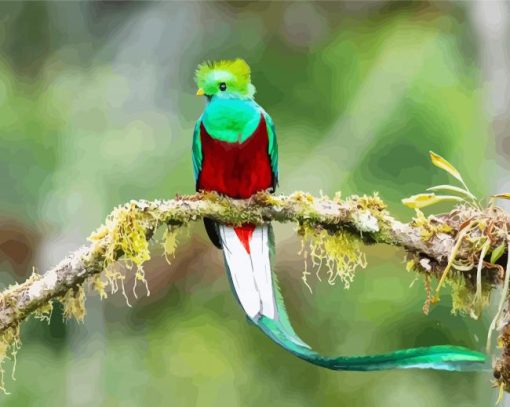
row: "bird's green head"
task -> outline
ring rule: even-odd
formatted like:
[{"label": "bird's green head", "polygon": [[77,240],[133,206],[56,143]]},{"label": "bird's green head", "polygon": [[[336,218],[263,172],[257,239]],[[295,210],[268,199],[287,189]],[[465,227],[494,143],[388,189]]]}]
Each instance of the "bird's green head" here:
[{"label": "bird's green head", "polygon": [[252,99],[255,93],[255,87],[251,84],[250,69],[249,65],[242,59],[237,59],[233,60],[207,61],[198,66],[194,77],[198,87],[197,95],[204,95],[210,98],[214,97]]}]

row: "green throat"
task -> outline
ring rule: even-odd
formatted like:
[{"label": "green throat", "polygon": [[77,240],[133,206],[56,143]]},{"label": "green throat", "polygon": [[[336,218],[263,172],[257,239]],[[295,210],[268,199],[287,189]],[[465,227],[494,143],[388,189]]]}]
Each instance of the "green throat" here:
[{"label": "green throat", "polygon": [[213,97],[207,105],[201,119],[208,133],[215,139],[231,143],[240,142],[244,142],[255,130],[260,123],[261,109],[259,105],[251,99],[227,98]]}]

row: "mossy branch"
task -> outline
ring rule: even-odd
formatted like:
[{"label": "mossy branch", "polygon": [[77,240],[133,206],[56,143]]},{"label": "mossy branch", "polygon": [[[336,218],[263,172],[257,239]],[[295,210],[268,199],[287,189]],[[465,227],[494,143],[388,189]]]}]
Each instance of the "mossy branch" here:
[{"label": "mossy branch", "polygon": [[[129,253],[123,245],[129,236],[129,228],[133,229],[132,221],[137,220],[136,230],[141,229],[145,238],[149,240],[156,228],[162,224],[181,225],[207,217],[229,224],[260,223],[269,221],[290,222],[319,226],[331,231],[343,229],[358,231],[363,240],[370,243],[377,242],[399,245],[440,261],[448,255],[454,240],[445,235],[434,244],[427,244],[421,239],[419,230],[409,225],[398,222],[386,213],[383,202],[376,198],[354,198],[342,201],[335,199],[315,198],[306,194],[297,193],[287,197],[260,194],[249,200],[232,200],[212,194],[198,194],[190,196],[180,196],[173,200],[149,202],[145,201],[134,201],[115,209],[109,217],[106,225],[99,228],[90,238],[91,243],[72,253],[57,265],[42,276],[35,274],[24,283],[11,287],[2,293],[0,299],[0,333],[18,323],[51,299],[65,295],[71,288],[79,286],[88,278],[100,273],[112,262],[125,255],[141,265],[146,255],[145,250]],[[121,234],[119,229],[125,229],[127,233]]]},{"label": "mossy branch", "polygon": [[[10,346],[16,349],[20,322],[32,314],[41,318],[48,318],[54,298],[64,303],[64,315],[83,319],[84,283],[89,282],[102,296],[106,296],[105,287],[109,285],[114,292],[124,277],[114,266],[119,261],[127,261],[137,266],[136,280],[145,280],[142,264],[150,258],[149,243],[158,226],[167,225],[166,241],[168,252],[175,249],[175,229],[206,217],[228,224],[276,222],[293,222],[299,225],[298,232],[306,239],[310,239],[309,250],[312,260],[325,259],[330,268],[353,267],[364,263],[351,258],[360,254],[358,246],[347,255],[352,257],[344,261],[343,254],[350,242],[379,243],[402,247],[408,258],[408,267],[425,274],[426,281],[430,282],[430,275],[440,277],[446,269],[453,268],[448,280],[456,282],[465,302],[456,309],[475,313],[492,288],[503,281],[505,272],[498,259],[491,262],[480,259],[480,253],[489,255],[501,250],[501,245],[506,243],[509,215],[495,207],[481,209],[466,205],[459,206],[447,214],[425,218],[421,212],[409,223],[402,223],[390,215],[379,196],[353,196],[346,199],[321,197],[314,197],[305,193],[297,192],[288,196],[260,193],[248,200],[234,200],[211,193],[203,193],[162,201],[132,201],[115,209],[108,217],[105,224],[89,237],[90,244],[72,253],[53,268],[42,275],[34,274],[25,282],[10,287],[0,294],[0,346],[0,358]],[[340,278],[345,277],[340,269]]]}]

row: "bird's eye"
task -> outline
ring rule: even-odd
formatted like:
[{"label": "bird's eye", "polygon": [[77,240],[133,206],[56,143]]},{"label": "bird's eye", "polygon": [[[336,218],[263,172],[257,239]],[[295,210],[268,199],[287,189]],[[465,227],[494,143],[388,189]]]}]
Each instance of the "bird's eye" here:
[{"label": "bird's eye", "polygon": [[219,88],[221,91],[225,91],[227,88],[226,83],[223,82],[219,84]]}]

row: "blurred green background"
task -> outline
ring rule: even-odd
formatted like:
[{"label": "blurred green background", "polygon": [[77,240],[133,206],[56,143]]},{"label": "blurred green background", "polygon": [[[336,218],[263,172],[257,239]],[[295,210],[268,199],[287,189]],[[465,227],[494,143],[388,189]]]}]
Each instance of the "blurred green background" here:
[{"label": "blurred green background", "polygon": [[[257,100],[275,119],[280,145],[280,192],[288,193],[298,189],[318,194],[379,192],[395,215],[406,221],[414,214],[400,204],[400,199],[448,180],[445,174],[429,165],[428,150],[434,150],[456,164],[476,194],[494,193],[497,164],[505,149],[497,149],[490,98],[500,87],[487,90],[487,60],[482,59],[484,25],[476,19],[475,2],[290,2],[162,3],[144,2],[0,3],[0,281],[2,288],[29,275],[34,265],[41,273],[82,244],[114,206],[132,199],[168,198],[194,190],[190,150],[193,126],[203,107],[203,100],[196,97],[193,76],[196,65],[206,59],[243,57],[251,64]],[[330,372],[308,364],[288,354],[247,322],[232,294],[224,274],[220,253],[208,241],[199,223],[182,240],[170,267],[155,244],[153,260],[146,267],[151,296],[134,299],[127,280],[131,309],[119,293],[101,302],[95,294],[88,297],[85,323],[62,322],[61,310],[55,309],[50,325],[32,320],[22,325],[23,346],[17,357],[16,381],[10,380],[11,362],[5,364],[9,396],[0,396],[1,406],[138,406],[142,405],[203,406],[488,406],[495,402],[497,392],[490,388],[491,373],[452,373],[428,371],[395,371],[376,373]],[[416,346],[452,343],[483,350],[490,312],[480,321],[451,315],[448,295],[425,317],[421,310],[425,297],[422,279],[410,287],[416,275],[405,272],[401,251],[386,247],[368,248],[369,268],[360,272],[349,290],[310,278],[313,295],[302,282],[303,260],[297,253],[301,245],[291,225],[277,225],[277,269],[291,318],[302,337],[325,354],[369,354]]]}]

